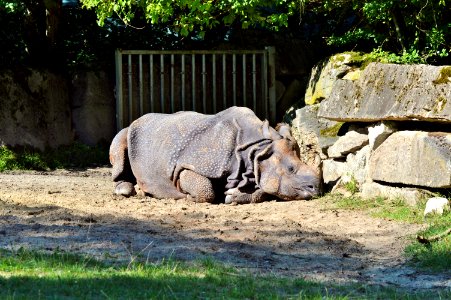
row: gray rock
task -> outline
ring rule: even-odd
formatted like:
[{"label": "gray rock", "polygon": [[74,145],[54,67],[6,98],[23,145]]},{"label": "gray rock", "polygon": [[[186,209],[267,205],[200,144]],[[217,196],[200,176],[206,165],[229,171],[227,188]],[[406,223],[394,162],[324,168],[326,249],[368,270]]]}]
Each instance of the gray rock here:
[{"label": "gray rock", "polygon": [[312,105],[301,108],[296,111],[296,117],[292,123],[292,133],[299,146],[300,157],[303,162],[316,168],[319,173],[320,169],[321,160],[326,158],[320,146],[326,144],[329,140],[329,144],[336,139],[336,137],[322,136],[320,132],[331,132],[330,128],[339,128],[342,124],[336,122],[317,118],[318,105]]},{"label": "gray rock", "polygon": [[329,159],[323,161],[322,169],[323,171],[323,179],[324,183],[328,183],[337,181],[339,179],[345,174],[349,171],[347,164],[344,162],[340,162]]},{"label": "gray rock", "polygon": [[[350,52],[348,53],[341,53],[333,56],[315,66],[312,70],[305,95],[305,103],[309,105],[318,103],[329,96],[337,79],[342,78],[348,73],[352,72],[355,68],[351,67],[356,57],[360,57],[360,54]],[[354,76],[349,76],[350,80],[354,80]]]},{"label": "gray rock", "polygon": [[436,188],[447,188],[451,187],[451,133],[443,133],[439,132],[431,133],[416,131],[401,131],[391,134],[373,153],[370,159],[369,170],[370,176],[372,180],[385,182]]},{"label": "gray rock", "polygon": [[69,104],[68,89],[66,81],[59,76],[50,72],[30,69],[23,69],[19,73],[11,71],[3,71],[0,77],[0,145],[3,144],[11,146],[27,146],[43,150],[47,147],[54,148],[72,143],[74,137],[71,125],[71,113]]},{"label": "gray rock", "polygon": [[345,122],[360,121],[370,122],[382,120],[417,120],[451,122],[451,85],[448,76],[451,66],[409,65],[402,65],[371,63],[365,69],[358,80],[353,81],[347,80],[338,80],[334,83],[332,91],[327,99],[321,102],[319,116],[333,120]]},{"label": "gray rock", "polygon": [[426,204],[424,212],[424,216],[430,215],[432,214],[443,215],[444,211],[449,210],[449,203],[448,199],[441,197],[435,197],[428,199],[428,200]]},{"label": "gray rock", "polygon": [[427,196],[431,195],[429,191],[417,188],[401,188],[383,185],[375,182],[365,182],[360,188],[360,196],[367,199],[381,197],[389,199],[404,199],[405,203],[412,206],[416,206],[419,202],[424,200]]},{"label": "gray rock", "polygon": [[91,71],[87,72],[80,72],[74,75],[72,82],[72,117],[74,126],[78,140],[85,144],[93,146],[102,141],[111,141],[115,134],[115,102],[113,88],[105,72],[96,72]]},{"label": "gray rock", "polygon": [[338,139],[337,142],[332,145],[328,150],[328,154],[329,158],[338,158],[343,157],[350,153],[355,152],[363,147],[369,143],[368,137],[366,134],[362,134],[354,131],[349,131],[343,136]]},{"label": "gray rock", "polygon": [[349,182],[354,179],[358,184],[360,186],[367,181],[367,168],[371,150],[369,145],[367,145],[354,154],[355,153],[349,153],[346,159],[347,172],[343,174],[342,178],[342,182],[345,183]]}]

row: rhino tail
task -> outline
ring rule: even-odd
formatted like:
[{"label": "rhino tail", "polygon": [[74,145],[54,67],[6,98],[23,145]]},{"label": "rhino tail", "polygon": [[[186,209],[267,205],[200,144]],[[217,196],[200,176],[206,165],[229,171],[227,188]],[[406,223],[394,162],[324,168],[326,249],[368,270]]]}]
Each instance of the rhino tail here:
[{"label": "rhino tail", "polygon": [[132,171],[128,155],[128,145],[127,141],[128,127],[120,131],[115,137],[112,142],[110,147],[109,156],[110,163],[112,164],[112,178],[115,183],[115,193],[126,196],[130,196],[135,194],[134,186],[136,183],[136,179]]}]

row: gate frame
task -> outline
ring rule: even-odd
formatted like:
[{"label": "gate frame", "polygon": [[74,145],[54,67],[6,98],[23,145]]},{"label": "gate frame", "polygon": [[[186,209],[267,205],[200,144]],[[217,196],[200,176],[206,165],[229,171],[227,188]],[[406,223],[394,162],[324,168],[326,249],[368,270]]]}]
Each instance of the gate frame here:
[{"label": "gate frame", "polygon": [[[116,104],[116,117],[117,131],[120,131],[124,126],[124,115],[123,104],[124,100],[123,89],[123,54],[128,56],[128,73],[129,86],[131,86],[132,76],[132,55],[140,55],[139,59],[140,93],[140,113],[142,114],[143,110],[142,107],[143,103],[142,90],[142,55],[160,55],[161,59],[165,55],[170,55],[172,63],[175,55],[203,55],[203,64],[205,64],[205,55],[231,55],[235,58],[235,55],[259,54],[263,54],[264,58],[263,62],[263,66],[266,70],[263,74],[264,95],[267,117],[271,123],[275,124],[276,118],[276,112],[277,106],[275,78],[275,57],[276,51],[274,46],[269,46],[262,50],[128,50],[116,49],[115,54],[116,82],[115,92]],[[131,108],[132,100],[131,91],[129,90],[128,102]],[[132,122],[131,110],[129,110],[129,121]],[[171,76],[173,81],[173,68]],[[205,89],[205,84],[202,85]],[[170,86],[173,90],[173,85]],[[216,105],[216,100],[213,104]],[[173,99],[170,100],[172,104]]]}]

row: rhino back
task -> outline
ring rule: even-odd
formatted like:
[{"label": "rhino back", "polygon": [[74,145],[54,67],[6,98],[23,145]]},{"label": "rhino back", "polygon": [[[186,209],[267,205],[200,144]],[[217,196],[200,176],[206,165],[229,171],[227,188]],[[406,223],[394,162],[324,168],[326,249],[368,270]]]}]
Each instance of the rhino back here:
[{"label": "rhino back", "polygon": [[169,115],[163,114],[146,114],[132,123],[129,130],[128,141],[130,164],[137,179],[142,178],[173,180],[174,170],[181,168],[188,168],[203,176],[210,178],[224,178],[233,171],[233,166],[236,160],[235,153],[239,131],[242,138],[248,138],[249,132],[255,130],[242,130],[239,123],[244,123],[250,127],[261,122],[249,109],[231,108],[215,115],[205,115],[193,112],[181,112]]}]

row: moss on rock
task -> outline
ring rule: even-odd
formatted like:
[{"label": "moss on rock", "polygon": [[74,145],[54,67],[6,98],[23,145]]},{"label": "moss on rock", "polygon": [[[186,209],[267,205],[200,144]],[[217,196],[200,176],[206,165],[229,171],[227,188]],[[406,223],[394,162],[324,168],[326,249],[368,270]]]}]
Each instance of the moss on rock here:
[{"label": "moss on rock", "polygon": [[320,130],[320,135],[326,137],[333,137],[337,136],[340,129],[345,123],[343,122],[337,122],[334,126],[323,129]]},{"label": "moss on rock", "polygon": [[440,70],[439,75],[437,79],[432,82],[435,84],[443,84],[450,83],[451,81],[451,66],[447,66],[445,67],[444,67]]}]

